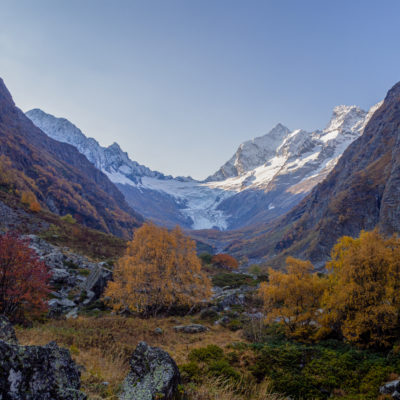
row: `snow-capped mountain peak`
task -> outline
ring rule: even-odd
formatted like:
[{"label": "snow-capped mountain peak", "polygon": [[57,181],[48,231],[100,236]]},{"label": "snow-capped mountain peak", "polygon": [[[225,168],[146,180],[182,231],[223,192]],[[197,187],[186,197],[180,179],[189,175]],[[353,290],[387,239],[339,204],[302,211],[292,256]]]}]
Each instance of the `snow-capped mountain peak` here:
[{"label": "snow-capped mountain peak", "polygon": [[279,122],[273,129],[264,135],[245,142],[240,145],[231,159],[226,163],[214,174],[208,177],[205,181],[221,181],[225,179],[241,175],[267,162],[274,155],[276,150],[285,138],[290,132],[290,130]]},{"label": "snow-capped mountain peak", "polygon": [[53,139],[73,145],[91,162],[99,169],[106,173],[112,181],[122,183],[131,179],[136,182],[143,176],[154,177],[162,179],[170,178],[159,172],[150,169],[130,159],[127,153],[120,148],[119,144],[115,142],[107,147],[102,147],[95,139],[86,137],[81,130],[65,118],[58,118],[39,109],[34,109],[27,112],[26,114],[33,122],[38,127]]}]

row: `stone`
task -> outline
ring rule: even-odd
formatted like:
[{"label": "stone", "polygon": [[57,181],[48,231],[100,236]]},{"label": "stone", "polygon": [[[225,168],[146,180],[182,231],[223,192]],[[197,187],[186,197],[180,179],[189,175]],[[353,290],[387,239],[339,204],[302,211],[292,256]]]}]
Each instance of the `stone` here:
[{"label": "stone", "polygon": [[231,320],[228,316],[224,316],[218,320],[213,324],[218,325],[224,325],[222,326],[229,324],[229,323]]},{"label": "stone", "polygon": [[15,331],[12,325],[9,321],[7,317],[3,315],[0,315],[0,340],[2,340],[11,344],[18,344],[17,338],[16,336]]},{"label": "stone", "polygon": [[392,398],[396,400],[400,400],[400,392],[396,390],[396,392],[395,390],[392,394]]},{"label": "stone", "polygon": [[74,308],[65,315],[66,319],[76,319],[78,316],[78,308],[76,307]]},{"label": "stone", "polygon": [[50,271],[52,272],[51,279],[51,281],[54,283],[68,283],[68,280],[70,276],[69,272],[67,270],[59,268],[54,268]]},{"label": "stone", "polygon": [[72,360],[69,351],[59,347],[53,342],[45,346],[24,346],[14,345],[0,340],[0,399],[10,400],[84,400],[88,397],[80,391],[80,373],[77,366]]},{"label": "stone", "polygon": [[193,324],[189,325],[186,325],[174,326],[174,330],[177,332],[190,333],[190,334],[195,333],[199,333],[204,332],[208,330],[208,328],[202,325],[198,324]]},{"label": "stone", "polygon": [[380,388],[380,393],[383,394],[391,394],[397,391],[400,391],[400,379],[398,379],[386,383],[382,386]]},{"label": "stone", "polygon": [[157,327],[156,329],[155,327],[154,333],[158,335],[162,335],[163,333],[163,329],[159,327]]},{"label": "stone", "polygon": [[88,291],[92,292],[95,294],[94,298],[97,299],[104,293],[105,288],[107,285],[108,281],[110,281],[112,277],[112,272],[108,269],[101,265],[99,265],[94,268],[86,279],[86,280],[83,284],[83,288]]},{"label": "stone", "polygon": [[181,381],[179,370],[175,362],[168,353],[161,349],[156,347],[150,347],[146,342],[140,342],[136,348],[130,361],[131,370],[124,382],[119,396],[119,400],[153,400],[157,399],[170,400],[179,398],[179,385]]}]

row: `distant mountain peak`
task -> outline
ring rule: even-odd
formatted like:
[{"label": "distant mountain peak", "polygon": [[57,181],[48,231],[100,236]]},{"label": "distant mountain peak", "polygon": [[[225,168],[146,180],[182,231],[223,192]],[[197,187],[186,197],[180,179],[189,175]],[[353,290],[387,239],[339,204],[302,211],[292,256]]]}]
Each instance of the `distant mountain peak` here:
[{"label": "distant mountain peak", "polygon": [[25,113],[31,119],[33,123],[53,139],[73,145],[93,164],[99,169],[103,171],[112,181],[121,183],[125,178],[128,182],[130,178],[134,181],[143,176],[165,178],[165,175],[159,172],[150,170],[149,168],[131,160],[126,152],[123,152],[119,144],[115,142],[107,147],[102,147],[95,139],[86,137],[83,132],[67,119],[56,117],[37,108]]}]

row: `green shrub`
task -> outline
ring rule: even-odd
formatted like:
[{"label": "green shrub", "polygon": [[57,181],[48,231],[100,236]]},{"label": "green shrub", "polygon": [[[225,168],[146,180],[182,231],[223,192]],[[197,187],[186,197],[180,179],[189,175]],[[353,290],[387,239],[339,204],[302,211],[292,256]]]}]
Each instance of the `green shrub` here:
[{"label": "green shrub", "polygon": [[204,252],[200,254],[199,257],[203,264],[211,264],[212,256],[210,253]]},{"label": "green shrub", "polygon": [[216,360],[211,362],[208,369],[209,374],[213,375],[214,376],[232,380],[235,381],[240,381],[241,377],[241,375],[230,365],[228,361],[224,359],[219,359],[221,360]]},{"label": "green shrub", "polygon": [[231,331],[235,331],[239,330],[243,328],[243,322],[237,319],[232,319],[227,325],[227,326]]},{"label": "green shrub", "polygon": [[253,279],[250,275],[238,273],[233,273],[225,272],[223,273],[218,273],[212,277],[212,282],[213,286],[225,287],[226,286],[233,288],[235,288],[246,285],[247,286],[257,286],[257,281]]},{"label": "green shrub", "polygon": [[193,349],[189,354],[189,361],[205,362],[207,363],[213,360],[219,360],[223,359],[224,355],[222,348],[216,345],[207,345],[209,346],[203,348]]},{"label": "green shrub", "polygon": [[202,377],[202,370],[199,366],[197,362],[193,361],[190,361],[189,363],[179,366],[180,374],[181,372],[181,377],[184,382],[188,382],[190,381],[197,382],[201,381]]},{"label": "green shrub", "polygon": [[72,216],[71,214],[67,214],[63,216],[60,219],[65,222],[72,224],[75,224],[76,222],[76,221]]},{"label": "green shrub", "polygon": [[83,268],[79,268],[78,270],[78,274],[82,276],[85,276],[86,277],[90,275],[91,271],[88,269]]},{"label": "green shrub", "polygon": [[379,386],[386,380],[390,373],[397,372],[394,366],[389,366],[387,358],[383,355],[354,349],[332,341],[328,344],[306,345],[293,342],[269,343],[253,346],[257,354],[256,362],[249,368],[259,382],[267,376],[271,381],[274,390],[297,399],[305,398],[326,399],[336,390],[346,393],[346,399],[376,399],[379,391]]}]

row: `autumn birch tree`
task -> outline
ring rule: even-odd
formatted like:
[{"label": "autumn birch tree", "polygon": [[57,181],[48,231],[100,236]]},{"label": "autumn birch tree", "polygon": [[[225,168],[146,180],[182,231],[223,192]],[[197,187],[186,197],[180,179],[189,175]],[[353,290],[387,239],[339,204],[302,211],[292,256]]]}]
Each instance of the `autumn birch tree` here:
[{"label": "autumn birch tree", "polygon": [[287,267],[287,272],[278,271],[271,268],[269,270],[269,281],[261,283],[259,291],[264,304],[264,309],[266,313],[267,323],[278,322],[284,325],[288,335],[300,339],[307,339],[316,331],[316,325],[320,312],[320,300],[325,288],[326,280],[315,273],[313,265],[308,261],[303,261],[289,256],[286,261]]},{"label": "autumn birch tree", "polygon": [[156,314],[162,310],[166,311],[174,307],[192,307],[210,296],[210,281],[201,269],[201,264],[196,254],[195,242],[183,234],[180,228],[176,228],[170,232],[166,228],[158,227],[153,224],[145,224],[135,232],[134,238],[128,245],[125,255],[118,261],[114,270],[113,281],[108,284],[105,294],[110,300],[112,307],[116,310],[129,309],[145,315]]},{"label": "autumn birch tree", "polygon": [[361,232],[359,238],[343,237],[339,240],[332,252],[331,261],[328,265],[329,275],[329,286],[324,296],[322,305],[324,309],[324,313],[321,319],[321,337],[331,332],[342,336],[349,341],[364,347],[387,347],[395,341],[400,332],[399,316],[400,304],[400,240],[396,236],[386,239],[375,230],[371,232]]}]

